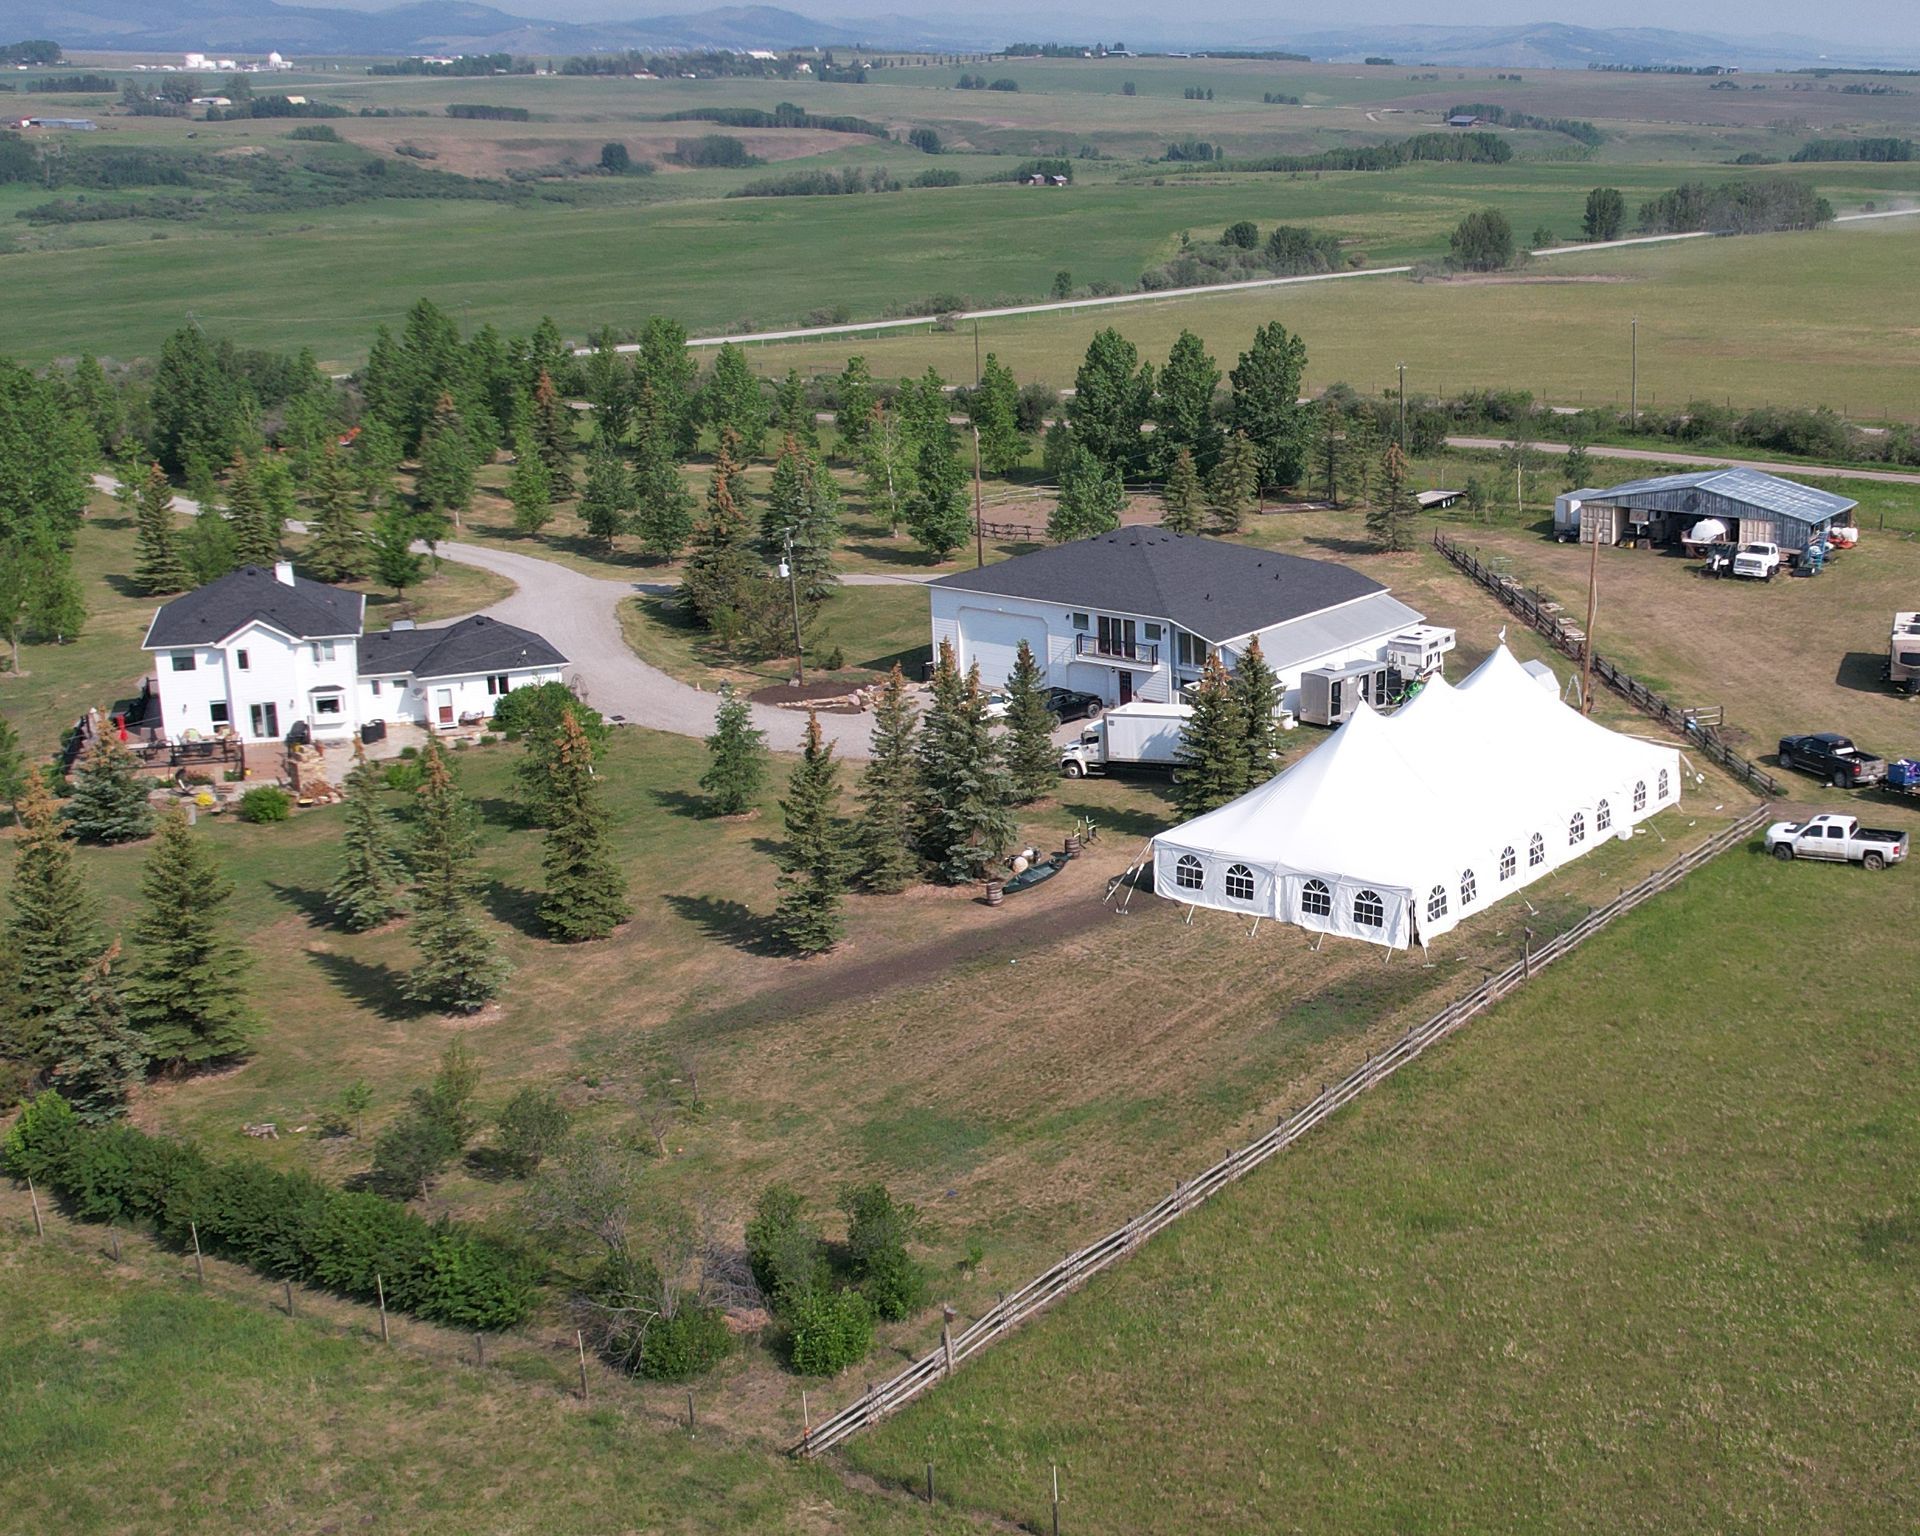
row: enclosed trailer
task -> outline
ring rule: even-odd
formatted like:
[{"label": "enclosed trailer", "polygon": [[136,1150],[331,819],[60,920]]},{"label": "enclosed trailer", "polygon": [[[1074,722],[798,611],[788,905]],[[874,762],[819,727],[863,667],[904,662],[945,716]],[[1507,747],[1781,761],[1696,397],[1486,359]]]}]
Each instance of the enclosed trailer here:
[{"label": "enclosed trailer", "polygon": [[1298,717],[1309,723],[1326,726],[1338,725],[1351,717],[1363,702],[1378,707],[1386,704],[1389,696],[1389,666],[1384,660],[1362,660],[1341,665],[1312,669],[1301,673]]}]

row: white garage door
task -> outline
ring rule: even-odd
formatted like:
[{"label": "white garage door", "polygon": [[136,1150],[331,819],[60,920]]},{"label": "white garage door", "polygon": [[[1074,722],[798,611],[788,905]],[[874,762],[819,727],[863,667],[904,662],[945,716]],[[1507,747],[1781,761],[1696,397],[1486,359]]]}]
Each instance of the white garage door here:
[{"label": "white garage door", "polygon": [[961,666],[978,663],[983,686],[998,687],[1006,681],[1014,666],[1019,643],[1025,640],[1044,669],[1048,658],[1045,622],[1032,616],[979,609],[961,609],[959,618],[962,641]]}]

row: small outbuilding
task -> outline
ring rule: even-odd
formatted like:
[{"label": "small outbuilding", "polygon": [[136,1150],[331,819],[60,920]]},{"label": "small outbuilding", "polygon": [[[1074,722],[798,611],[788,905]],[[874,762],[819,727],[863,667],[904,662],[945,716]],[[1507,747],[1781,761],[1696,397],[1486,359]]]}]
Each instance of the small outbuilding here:
[{"label": "small outbuilding", "polygon": [[1604,545],[1632,542],[1657,546],[1694,544],[1696,525],[1711,520],[1721,523],[1727,543],[1775,543],[1787,557],[1798,559],[1813,545],[1825,542],[1830,527],[1847,525],[1858,504],[1853,499],[1757,470],[1734,466],[1638,480],[1606,488],[1582,488],[1557,497],[1554,518],[1555,535],[1564,541],[1598,541]]}]

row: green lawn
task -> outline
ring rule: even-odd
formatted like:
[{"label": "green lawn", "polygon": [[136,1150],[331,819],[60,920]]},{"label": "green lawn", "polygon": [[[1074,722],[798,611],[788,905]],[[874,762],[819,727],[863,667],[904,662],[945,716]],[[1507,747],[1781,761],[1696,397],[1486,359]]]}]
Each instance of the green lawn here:
[{"label": "green lawn", "polygon": [[[1274,1528],[1406,1533],[1469,1530],[1909,1530],[1920,1517],[1911,1471],[1920,1350],[1911,1320],[1920,1292],[1920,1130],[1910,1091],[1920,1061],[1907,1006],[1920,893],[1908,869],[1877,882],[1853,869],[1779,864],[1738,850],[1624,922],[1373,1096],[848,1452],[853,1467],[891,1484],[915,1484],[927,1460],[956,1506],[1041,1529],[1047,1463],[1060,1463],[1074,1530],[1106,1532]],[[1871,922],[1834,923],[1840,910],[1872,911]],[[1810,964],[1845,990],[1809,983]]]}]

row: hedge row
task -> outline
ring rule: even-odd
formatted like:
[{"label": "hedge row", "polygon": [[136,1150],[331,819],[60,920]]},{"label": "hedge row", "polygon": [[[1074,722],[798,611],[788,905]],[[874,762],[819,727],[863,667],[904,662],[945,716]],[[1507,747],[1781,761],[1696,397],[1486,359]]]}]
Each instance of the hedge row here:
[{"label": "hedge row", "polygon": [[381,1285],[389,1308],[469,1329],[502,1329],[521,1322],[532,1309],[538,1282],[537,1265],[529,1256],[449,1220],[432,1224],[402,1205],[375,1194],[342,1191],[303,1173],[284,1173],[245,1163],[217,1163],[191,1143],[152,1137],[122,1124],[97,1129],[83,1124],[59,1094],[47,1092],[32,1100],[0,1145],[0,1164],[15,1177],[30,1177],[59,1196],[74,1216],[91,1221],[148,1221],[166,1239],[184,1245],[196,1229],[201,1249],[224,1255],[277,1278],[295,1279],[362,1300],[374,1300]]}]

